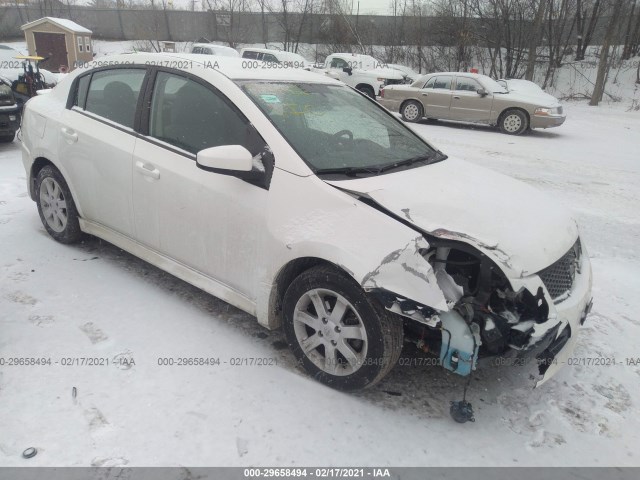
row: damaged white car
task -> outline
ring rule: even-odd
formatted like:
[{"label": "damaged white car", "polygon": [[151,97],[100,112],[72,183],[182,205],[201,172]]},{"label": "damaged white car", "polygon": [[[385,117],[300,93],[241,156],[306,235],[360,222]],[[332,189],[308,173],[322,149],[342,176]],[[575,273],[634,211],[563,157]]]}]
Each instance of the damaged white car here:
[{"label": "damaged white car", "polygon": [[544,378],[554,373],[571,352],[591,304],[591,267],[575,222],[559,205],[530,187],[509,177],[445,156],[374,101],[329,77],[300,70],[246,70],[239,59],[183,54],[136,54],[110,57],[110,66],[71,72],[50,94],[32,99],[26,105],[22,128],[23,159],[30,193],[46,229],[54,239],[69,244],[85,233],[100,237],[252,314],[268,329],[283,327],[292,350],[313,378],[338,389],[350,390],[373,386],[393,368],[406,341],[438,356],[443,367],[467,377],[483,356],[534,357]]}]

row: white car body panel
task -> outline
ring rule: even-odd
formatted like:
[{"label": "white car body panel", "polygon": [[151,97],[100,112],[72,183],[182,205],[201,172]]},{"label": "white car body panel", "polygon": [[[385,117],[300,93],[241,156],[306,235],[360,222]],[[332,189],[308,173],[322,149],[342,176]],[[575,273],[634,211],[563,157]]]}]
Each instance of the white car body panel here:
[{"label": "white car body panel", "polygon": [[[526,185],[502,175],[453,159],[387,174],[346,180],[324,180],[318,177],[236,82],[248,79],[331,84],[334,80],[302,70],[242,70],[242,59],[213,58],[205,55],[165,54],[138,54],[112,57],[115,62],[135,60],[143,65],[165,59],[186,59],[197,65],[188,72],[210,83],[241,111],[272,150],[276,163],[268,190],[231,176],[202,170],[189,158],[135,132],[115,129],[108,121],[99,121],[89,113],[66,108],[69,88],[82,69],[70,73],[50,94],[29,100],[25,111],[22,147],[31,196],[35,199],[31,175],[33,162],[43,157],[56,166],[67,180],[81,218],[80,229],[108,241],[253,315],[267,328],[279,327],[277,288],[279,276],[295,259],[320,259],[339,267],[367,291],[391,293],[399,301],[385,308],[433,327],[439,323],[438,315],[429,318],[400,309],[399,302],[404,299],[446,315],[447,325],[465,332],[464,321],[453,308],[457,290],[444,287],[452,279],[443,270],[436,273],[424,254],[437,239],[447,239],[473,246],[496,263],[515,291],[542,292],[550,308],[548,320],[535,327],[532,339],[539,339],[553,328],[570,326],[573,333],[562,354],[567,356],[590,301],[591,271],[587,254],[582,255],[579,276],[567,298],[555,302],[536,273],[560,259],[576,241],[579,231],[567,212]],[[470,330],[460,344],[477,356],[478,334]],[[371,199],[383,208],[376,210],[358,197]],[[549,367],[547,378],[556,371]]]},{"label": "white car body panel", "polygon": [[[346,53],[337,53],[328,56],[325,61],[324,67],[311,69],[319,73],[323,73],[332,78],[339,80],[348,85],[355,88],[361,85],[369,85],[372,89],[377,97],[383,84],[385,80],[391,80],[404,81],[404,77],[401,71],[390,68],[385,68],[383,64],[372,63],[367,60],[365,63],[362,59],[368,59],[368,56],[358,55]],[[335,58],[339,58],[353,66],[351,74],[344,72],[342,68],[331,68],[331,61]]]},{"label": "white car body panel", "polygon": [[[423,230],[439,237],[462,240],[477,247],[509,271],[511,277],[522,277],[542,270],[563,255],[577,239],[578,231],[568,212],[532,188],[506,176],[457,159],[449,159],[423,168],[408,170],[389,175],[342,181],[332,181],[331,184],[367,195],[381,205],[400,217],[405,218]],[[540,211],[545,211],[545,224],[541,225],[538,220]],[[549,245],[545,239],[554,236],[555,241]]]}]

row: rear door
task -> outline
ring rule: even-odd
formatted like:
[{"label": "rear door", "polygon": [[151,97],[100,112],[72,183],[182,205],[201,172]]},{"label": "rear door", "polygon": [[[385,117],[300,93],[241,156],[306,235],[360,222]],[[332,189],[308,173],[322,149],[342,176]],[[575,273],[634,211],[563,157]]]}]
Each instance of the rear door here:
[{"label": "rear door", "polygon": [[451,86],[453,82],[453,77],[448,75],[444,76],[439,75],[430,78],[421,91],[422,102],[425,109],[425,117],[430,118],[450,119],[450,115],[449,111],[452,97]]},{"label": "rear door", "polygon": [[[218,145],[244,145],[255,157],[265,152],[266,144],[248,121],[219,91],[200,79],[175,71],[159,69],[145,103],[149,106],[143,116],[142,135],[135,147],[133,189],[136,238],[145,245],[228,286],[250,298],[257,298],[258,256],[266,229],[267,187],[254,185],[233,176],[204,171],[197,167],[195,159],[198,151]],[[262,159],[265,176],[270,176],[274,165],[263,155]]]},{"label": "rear door", "polygon": [[110,68],[91,72],[76,79],[67,109],[61,114],[58,146],[59,156],[75,189],[78,203],[83,217],[128,236],[133,236],[132,174],[134,146],[136,142],[135,122],[136,110],[148,70],[141,68]]},{"label": "rear door", "polygon": [[473,122],[489,122],[493,98],[492,94],[482,96],[476,92],[483,86],[476,80],[472,78],[463,76],[457,76],[452,96],[450,112],[450,119],[455,120]]}]

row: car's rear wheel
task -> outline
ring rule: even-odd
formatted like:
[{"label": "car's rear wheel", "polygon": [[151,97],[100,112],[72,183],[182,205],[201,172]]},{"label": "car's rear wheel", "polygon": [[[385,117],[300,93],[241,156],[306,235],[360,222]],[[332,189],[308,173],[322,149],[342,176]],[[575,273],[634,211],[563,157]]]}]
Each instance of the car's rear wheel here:
[{"label": "car's rear wheel", "polygon": [[401,110],[401,114],[404,121],[409,122],[417,122],[422,119],[423,115],[423,109],[422,105],[418,102],[414,100],[411,100],[404,103]]},{"label": "car's rear wheel", "polygon": [[322,383],[340,390],[354,390],[369,387],[380,381],[395,365],[402,349],[403,330],[401,322],[376,302],[368,297],[358,284],[335,268],[320,265],[304,272],[293,281],[287,290],[283,304],[285,320],[284,329],[290,347],[295,356],[309,374]]},{"label": "car's rear wheel", "polygon": [[358,86],[357,89],[358,90],[371,98],[375,100],[376,96],[375,97],[375,92],[373,88],[369,86],[365,85],[361,86]]},{"label": "car's rear wheel", "polygon": [[519,135],[526,131],[529,126],[528,117],[523,111],[516,109],[510,109],[503,113],[500,119],[499,125],[501,132],[512,135]]},{"label": "car's rear wheel", "polygon": [[54,239],[62,243],[75,243],[81,238],[82,234],[79,224],[79,216],[69,188],[64,178],[58,169],[51,165],[47,165],[39,171],[36,180],[36,197],[39,215],[46,230]]},{"label": "car's rear wheel", "polygon": [[0,135],[0,143],[9,143],[13,141],[15,136],[15,133],[10,133],[12,134],[6,134]]}]

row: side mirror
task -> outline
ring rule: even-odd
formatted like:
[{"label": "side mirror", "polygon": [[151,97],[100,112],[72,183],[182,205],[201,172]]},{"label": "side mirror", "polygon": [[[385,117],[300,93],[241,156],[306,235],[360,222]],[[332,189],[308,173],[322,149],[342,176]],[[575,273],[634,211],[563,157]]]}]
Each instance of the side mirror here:
[{"label": "side mirror", "polygon": [[253,161],[251,153],[244,147],[240,145],[225,145],[221,146],[211,147],[198,152],[196,158],[196,163],[198,167],[206,171],[230,175],[242,172],[250,172],[253,168]]},{"label": "side mirror", "polygon": [[348,75],[352,75],[352,68],[350,67],[343,67],[343,72],[348,73]]},{"label": "side mirror", "polygon": [[478,94],[483,97],[488,95],[488,92],[483,88],[479,88],[477,91]]}]

